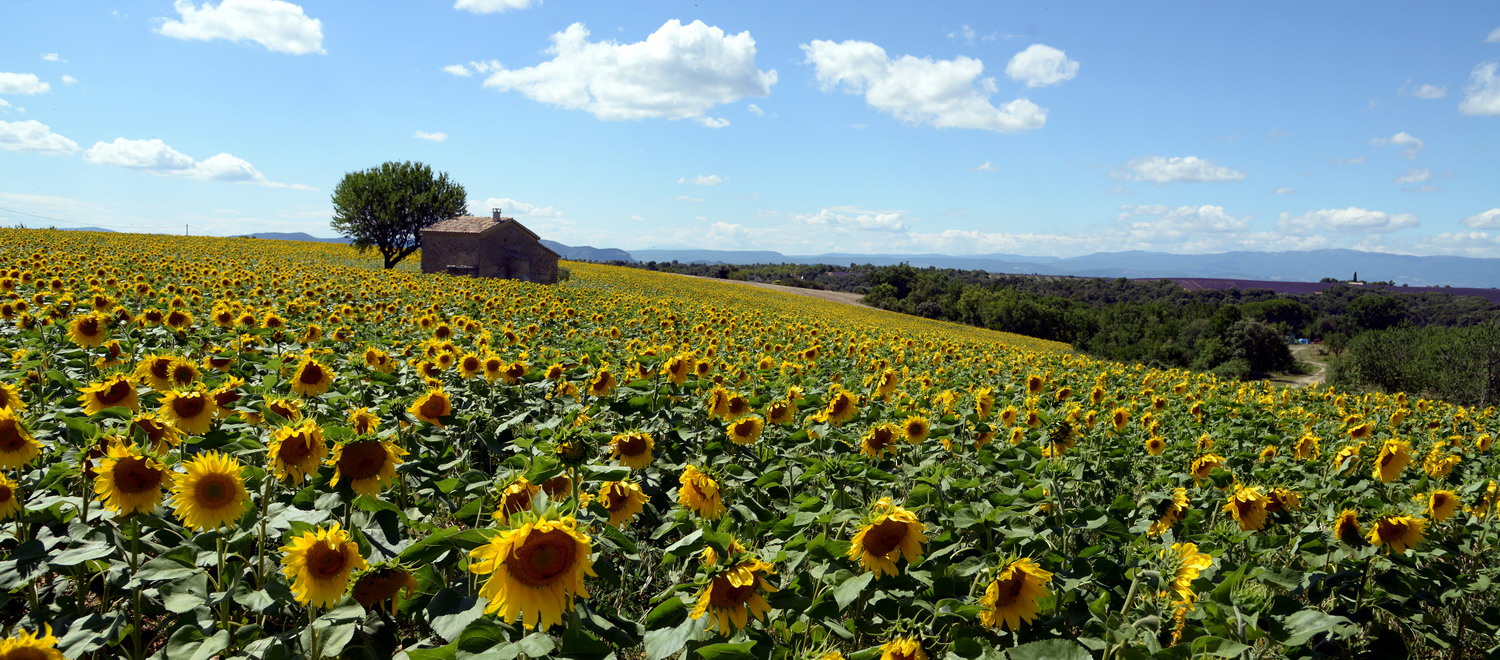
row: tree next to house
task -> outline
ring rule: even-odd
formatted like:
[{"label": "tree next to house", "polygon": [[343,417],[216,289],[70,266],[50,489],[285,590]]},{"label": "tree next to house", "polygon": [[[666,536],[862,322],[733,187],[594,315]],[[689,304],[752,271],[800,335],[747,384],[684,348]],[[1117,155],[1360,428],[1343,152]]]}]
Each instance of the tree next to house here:
[{"label": "tree next to house", "polygon": [[353,239],[352,244],[358,250],[378,249],[384,259],[384,267],[389,269],[420,248],[422,229],[445,218],[461,215],[466,211],[467,199],[465,189],[459,184],[450,181],[446,173],[436,173],[424,163],[391,161],[370,169],[346,173],[332,194],[333,214],[331,226],[342,235]]}]

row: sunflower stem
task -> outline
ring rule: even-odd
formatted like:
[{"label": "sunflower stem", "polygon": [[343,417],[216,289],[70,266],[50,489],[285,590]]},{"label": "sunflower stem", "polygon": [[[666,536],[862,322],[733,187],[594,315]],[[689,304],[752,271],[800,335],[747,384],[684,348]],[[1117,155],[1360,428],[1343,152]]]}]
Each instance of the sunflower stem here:
[{"label": "sunflower stem", "polygon": [[[138,577],[132,590],[132,634],[134,650],[134,657],[138,660],[144,658],[142,639],[141,586]],[[131,515],[132,527],[130,562],[131,576],[137,576],[139,567],[140,528],[139,515]]]},{"label": "sunflower stem", "polygon": [[261,497],[260,518],[255,569],[257,590],[264,587],[266,579],[263,563],[267,533],[268,511],[272,479],[272,475],[268,471],[263,477],[263,485]]},{"label": "sunflower stem", "polygon": [[[216,543],[217,551],[218,571],[216,575],[216,586],[218,591],[223,592],[227,591],[226,571],[227,542],[224,534],[221,530],[217,535]],[[229,599],[225,598],[220,604],[219,611],[220,628],[229,632]]]}]

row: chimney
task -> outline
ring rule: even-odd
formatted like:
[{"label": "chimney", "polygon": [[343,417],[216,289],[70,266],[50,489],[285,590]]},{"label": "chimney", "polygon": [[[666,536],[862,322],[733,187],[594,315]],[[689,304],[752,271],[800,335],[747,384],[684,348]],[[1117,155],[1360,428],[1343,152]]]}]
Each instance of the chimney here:
[{"label": "chimney", "polygon": [[502,220],[501,212],[501,208],[492,208],[492,216],[493,220],[497,222]]}]

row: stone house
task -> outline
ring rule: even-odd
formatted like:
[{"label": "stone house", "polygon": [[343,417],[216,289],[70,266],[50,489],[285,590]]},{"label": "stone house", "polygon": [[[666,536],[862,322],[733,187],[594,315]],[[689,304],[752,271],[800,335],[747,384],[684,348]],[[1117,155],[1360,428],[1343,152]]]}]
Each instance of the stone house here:
[{"label": "stone house", "polygon": [[539,236],[511,218],[501,216],[500,209],[493,209],[492,216],[459,216],[445,219],[422,229],[422,272],[427,273],[445,272],[456,275],[508,278],[548,284],[557,282],[559,255],[541,243]]}]

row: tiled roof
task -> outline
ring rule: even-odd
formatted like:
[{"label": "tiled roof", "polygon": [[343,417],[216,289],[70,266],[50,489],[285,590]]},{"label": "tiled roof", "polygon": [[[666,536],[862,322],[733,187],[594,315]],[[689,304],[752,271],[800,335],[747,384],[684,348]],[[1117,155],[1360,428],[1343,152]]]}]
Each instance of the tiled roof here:
[{"label": "tiled roof", "polygon": [[[471,233],[475,234],[482,233],[500,224],[488,216],[458,216],[439,221],[425,228],[424,231],[451,233]],[[504,218],[503,221],[514,221],[510,218]]]}]

